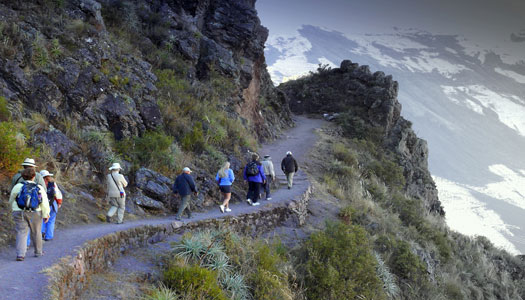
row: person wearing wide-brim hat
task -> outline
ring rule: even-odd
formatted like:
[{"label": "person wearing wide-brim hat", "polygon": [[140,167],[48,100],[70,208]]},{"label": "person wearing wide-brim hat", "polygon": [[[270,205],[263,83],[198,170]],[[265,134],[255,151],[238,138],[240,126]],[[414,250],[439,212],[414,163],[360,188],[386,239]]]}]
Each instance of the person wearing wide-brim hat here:
[{"label": "person wearing wide-brim hat", "polygon": [[30,158],[26,158],[22,164],[23,169],[18,171],[12,178],[11,189],[18,183],[22,183],[26,181],[22,178],[22,172],[24,169],[31,168],[35,170],[36,175],[35,182],[43,187],[45,187],[45,182],[43,178],[40,173],[36,172],[36,168],[37,166],[34,159]]},{"label": "person wearing wide-brim hat", "polygon": [[107,196],[109,200],[111,206],[106,216],[106,220],[108,223],[111,222],[111,217],[117,212],[117,224],[121,224],[123,220],[125,208],[125,200],[126,194],[124,189],[127,185],[127,182],[122,174],[119,173],[122,168],[119,163],[113,163],[109,169],[111,173],[107,175]]},{"label": "person wearing wide-brim hat", "polygon": [[184,212],[186,212],[189,219],[193,216],[189,207],[189,203],[191,198],[192,191],[196,195],[198,194],[195,182],[193,178],[190,174],[193,171],[188,167],[184,167],[181,174],[177,176],[173,185],[172,189],[174,194],[178,194],[181,198],[181,201],[179,206],[178,211],[175,217],[176,220],[180,221]]},{"label": "person wearing wide-brim hat", "polygon": [[42,170],[40,173],[44,179],[46,185],[46,189],[49,202],[50,210],[50,217],[47,223],[43,223],[42,228],[42,235],[45,241],[51,241],[54,237],[54,232],[56,216],[58,211],[62,204],[63,197],[61,192],[56,183],[52,173],[46,170]]}]

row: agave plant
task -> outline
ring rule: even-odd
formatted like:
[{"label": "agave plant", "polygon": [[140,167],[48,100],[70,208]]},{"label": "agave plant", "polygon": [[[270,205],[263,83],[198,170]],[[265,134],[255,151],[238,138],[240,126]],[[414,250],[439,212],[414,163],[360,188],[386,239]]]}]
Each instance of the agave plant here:
[{"label": "agave plant", "polygon": [[153,289],[149,295],[143,297],[142,300],[179,300],[181,299],[179,295],[174,291],[168,287],[163,284],[161,284],[161,285]]},{"label": "agave plant", "polygon": [[206,247],[199,238],[199,237],[194,235],[189,238],[184,238],[180,243],[176,244],[173,248],[174,254],[175,252],[177,256],[181,257],[187,261],[194,260],[199,260],[205,251]]},{"label": "agave plant", "polygon": [[226,254],[222,253],[222,255],[218,255],[210,256],[211,259],[203,266],[206,267],[206,268],[217,271],[219,276],[219,278],[225,278],[231,273],[232,269],[231,265],[229,263],[229,259]]},{"label": "agave plant", "polygon": [[222,286],[228,293],[231,299],[236,300],[251,300],[252,297],[249,291],[249,287],[246,284],[242,275],[238,274],[232,274],[224,277],[221,281]]},{"label": "agave plant", "polygon": [[383,282],[384,291],[390,299],[396,299],[399,295],[400,291],[398,286],[396,282],[395,276],[391,273],[388,267],[383,260],[379,254],[374,252],[374,254],[378,263],[376,268],[378,276]]}]

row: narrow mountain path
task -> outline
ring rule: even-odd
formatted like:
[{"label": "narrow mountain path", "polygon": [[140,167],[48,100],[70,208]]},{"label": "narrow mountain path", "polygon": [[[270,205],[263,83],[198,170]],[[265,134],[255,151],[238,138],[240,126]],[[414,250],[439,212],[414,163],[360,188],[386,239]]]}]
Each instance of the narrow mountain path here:
[{"label": "narrow mountain path", "polygon": [[[45,255],[38,258],[32,257],[33,248],[30,248],[26,256],[26,260],[22,262],[15,262],[16,252],[14,247],[7,248],[0,252],[0,300],[17,299],[44,299],[47,283],[47,276],[41,271],[57,262],[62,257],[74,254],[75,248],[79,247],[87,241],[118,231],[145,225],[158,225],[173,222],[174,216],[164,218],[146,219],[126,222],[122,224],[101,224],[80,226],[57,231],[54,240],[44,244]],[[292,151],[301,168],[308,152],[318,139],[314,130],[322,126],[324,121],[295,116],[296,127],[286,131],[282,138],[270,144],[264,145],[258,153],[262,155],[269,154],[273,158],[277,179],[284,183],[286,179],[280,169],[280,162],[287,151]],[[294,187],[290,190],[282,188],[274,192],[272,196],[272,201],[261,201],[261,206],[248,206],[245,202],[230,204],[232,211],[229,215],[239,215],[255,211],[273,203],[285,201],[302,195],[308,187],[309,183],[305,173],[300,170],[294,179]],[[190,222],[214,218],[219,218],[229,214],[221,214],[217,206],[205,212],[195,213]]]}]

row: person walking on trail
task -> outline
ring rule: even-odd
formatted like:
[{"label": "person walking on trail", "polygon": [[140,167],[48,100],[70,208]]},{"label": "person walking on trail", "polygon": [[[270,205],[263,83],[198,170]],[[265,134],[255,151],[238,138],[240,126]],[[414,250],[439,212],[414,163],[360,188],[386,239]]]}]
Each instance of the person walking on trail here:
[{"label": "person walking on trail", "polygon": [[258,161],[259,155],[253,152],[252,156],[252,160],[245,166],[243,174],[244,180],[248,181],[249,187],[247,197],[247,202],[249,205],[256,206],[260,204],[258,202],[262,185],[266,182],[266,178],[262,164]]},{"label": "person walking on trail", "polygon": [[235,177],[232,169],[230,169],[230,162],[225,162],[218,172],[216,176],[216,180],[219,186],[220,190],[223,195],[223,203],[219,206],[221,213],[227,212],[231,212],[231,209],[229,207],[229,201],[231,197],[231,191],[232,185],[235,179]]},{"label": "person walking on trail", "polygon": [[111,221],[111,217],[117,213],[117,224],[122,224],[123,222],[125,207],[126,194],[124,189],[128,184],[126,180],[123,175],[119,173],[122,168],[119,163],[113,163],[109,169],[111,173],[107,175],[107,194],[111,206],[107,213],[106,220],[109,224]]},{"label": "person walking on trail", "polygon": [[183,213],[185,209],[189,220],[192,217],[190,208],[188,206],[191,196],[192,191],[194,195],[198,194],[195,183],[193,177],[189,174],[192,172],[189,167],[185,167],[182,172],[176,179],[173,186],[173,194],[179,194],[181,198],[181,202],[177,213],[175,219],[180,221]]},{"label": "person walking on trail", "polygon": [[49,221],[42,224],[42,238],[46,241],[51,241],[54,237],[54,232],[56,216],[58,211],[62,204],[62,194],[55,181],[52,174],[46,170],[42,170],[40,173],[44,179],[46,186],[45,185],[47,197],[49,201],[50,213]]},{"label": "person walking on trail", "polygon": [[266,196],[266,200],[270,201],[272,199],[271,196],[271,191],[270,191],[272,183],[275,179],[275,175],[273,162],[272,161],[270,155],[265,155],[263,160],[262,163],[263,169],[266,176],[266,183],[264,184],[264,188]]},{"label": "person walking on trail", "polygon": [[45,187],[45,183],[43,178],[40,173],[36,172],[36,167],[37,167],[34,159],[30,158],[26,158],[22,164],[22,165],[24,169],[21,170],[16,174],[13,176],[11,186],[10,188],[13,189],[13,187],[17,184],[25,181],[22,175],[22,171],[25,169],[30,168],[34,169],[36,174],[35,182],[40,185],[44,187]]},{"label": "person walking on trail", "polygon": [[293,178],[295,174],[298,170],[298,166],[297,162],[293,156],[291,151],[286,152],[286,157],[282,160],[281,164],[281,168],[284,173],[285,174],[287,179],[288,189],[291,189],[293,185]]},{"label": "person walking on trail", "polygon": [[45,188],[35,182],[36,173],[34,168],[26,168],[21,173],[24,182],[17,183],[10,192],[9,205],[11,205],[13,218],[15,223],[16,237],[16,243],[17,261],[24,261],[27,250],[27,236],[29,231],[35,249],[34,256],[38,257],[43,255],[43,246],[41,233],[42,223],[48,222],[50,210]]}]

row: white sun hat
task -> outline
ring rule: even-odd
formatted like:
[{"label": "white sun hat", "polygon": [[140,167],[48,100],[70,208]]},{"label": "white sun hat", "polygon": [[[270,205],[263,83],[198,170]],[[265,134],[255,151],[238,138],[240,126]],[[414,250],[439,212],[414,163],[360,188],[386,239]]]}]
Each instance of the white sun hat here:
[{"label": "white sun hat", "polygon": [[30,158],[26,158],[22,164],[22,166],[25,166],[36,167],[36,165],[35,160]]},{"label": "white sun hat", "polygon": [[183,172],[187,172],[191,173],[192,172],[190,168],[188,167],[184,167],[183,170]]},{"label": "white sun hat", "polygon": [[286,155],[292,155],[292,152],[291,151],[287,151]]},{"label": "white sun hat", "polygon": [[111,167],[110,166],[109,170],[116,170],[116,169],[120,170],[122,169],[119,163],[113,163]]},{"label": "white sun hat", "polygon": [[46,170],[42,170],[41,172],[40,170],[40,173],[42,177],[52,176],[55,175]]}]

